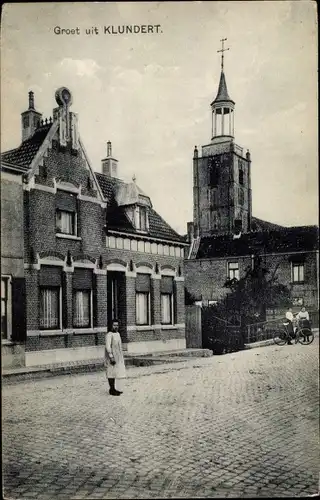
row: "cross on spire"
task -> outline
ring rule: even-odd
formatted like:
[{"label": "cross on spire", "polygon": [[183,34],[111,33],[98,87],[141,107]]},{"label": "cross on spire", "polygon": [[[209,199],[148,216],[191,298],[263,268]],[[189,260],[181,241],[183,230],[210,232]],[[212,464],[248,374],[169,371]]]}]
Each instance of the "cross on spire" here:
[{"label": "cross on spire", "polygon": [[217,51],[218,53],[220,52],[222,53],[221,58],[221,69],[223,72],[224,64],[224,52],[231,49],[227,48],[224,48],[224,43],[227,39],[228,38],[224,38],[220,40],[222,44],[222,49]]}]

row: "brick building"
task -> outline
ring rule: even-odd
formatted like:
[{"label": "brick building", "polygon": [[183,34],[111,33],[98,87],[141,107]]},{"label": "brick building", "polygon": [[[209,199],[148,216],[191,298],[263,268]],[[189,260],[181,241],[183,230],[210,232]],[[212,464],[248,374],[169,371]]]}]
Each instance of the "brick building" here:
[{"label": "brick building", "polygon": [[153,209],[151,200],[134,182],[126,183],[118,179],[118,161],[112,156],[111,142],[107,143],[107,155],[102,161],[102,173],[94,173],[78,132],[77,115],[69,110],[73,98],[67,88],[60,88],[56,93],[57,106],[53,111],[53,119],[43,120],[41,114],[35,110],[33,93],[29,92],[29,109],[22,114],[22,144],[16,149],[3,153],[1,161],[25,170],[23,177],[23,209],[24,231],[24,265],[26,285],[26,310],[27,332],[25,349],[27,365],[44,364],[49,362],[100,357],[103,353],[104,335],[113,318],[119,319],[122,338],[127,352],[144,352],[185,347],[184,304],[184,268],[183,259],[185,242]]},{"label": "brick building", "polygon": [[228,290],[224,285],[228,279],[244,277],[247,268],[253,265],[254,259],[257,255],[269,270],[277,273],[279,283],[286,285],[291,289],[294,307],[304,305],[310,310],[318,310],[319,271],[318,262],[318,226],[284,227],[252,217],[251,169],[251,155],[234,142],[234,120],[235,104],[228,93],[222,58],[222,64],[220,80],[217,96],[211,104],[212,116],[211,143],[202,146],[201,155],[195,146],[193,158],[193,222],[188,223],[188,238],[190,245],[185,263],[186,289],[198,302],[213,303],[224,297]]}]

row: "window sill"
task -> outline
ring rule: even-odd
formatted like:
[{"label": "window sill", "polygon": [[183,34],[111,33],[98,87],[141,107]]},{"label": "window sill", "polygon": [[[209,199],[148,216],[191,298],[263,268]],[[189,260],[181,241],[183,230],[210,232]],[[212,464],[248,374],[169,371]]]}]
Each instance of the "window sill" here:
[{"label": "window sill", "polygon": [[154,326],[150,325],[136,325],[136,330],[142,331],[146,330],[144,331],[150,330],[154,330]]},{"label": "window sill", "polygon": [[13,340],[7,339],[1,339],[1,345],[13,345],[16,343],[12,341]]},{"label": "window sill", "polygon": [[59,329],[55,330],[40,330],[39,332],[39,336],[42,337],[47,336],[62,335],[63,333],[63,331]]},{"label": "window sill", "polygon": [[176,325],[172,324],[162,324],[161,327],[162,330],[168,330],[177,329],[178,327]]},{"label": "window sill", "polygon": [[82,238],[78,236],[65,234],[61,233],[56,233],[56,237],[58,238],[74,240],[81,241]]}]

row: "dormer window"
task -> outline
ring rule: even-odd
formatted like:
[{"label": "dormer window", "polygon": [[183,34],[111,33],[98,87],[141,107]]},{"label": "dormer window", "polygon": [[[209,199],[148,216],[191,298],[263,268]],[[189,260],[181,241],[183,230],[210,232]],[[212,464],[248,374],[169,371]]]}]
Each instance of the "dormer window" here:
[{"label": "dormer window", "polygon": [[148,227],[148,219],[147,208],[142,206],[137,206],[136,211],[136,229],[142,231],[147,231]]}]

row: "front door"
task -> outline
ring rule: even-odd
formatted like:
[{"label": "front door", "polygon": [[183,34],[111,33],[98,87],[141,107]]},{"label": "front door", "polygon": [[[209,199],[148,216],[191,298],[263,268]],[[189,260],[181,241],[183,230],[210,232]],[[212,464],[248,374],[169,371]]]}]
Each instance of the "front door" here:
[{"label": "front door", "polygon": [[119,322],[119,330],[122,340],[126,343],[126,297],[125,274],[124,272],[110,271],[112,272],[108,272],[107,279],[107,293],[108,329],[110,330],[112,326],[112,321],[116,318]]}]

